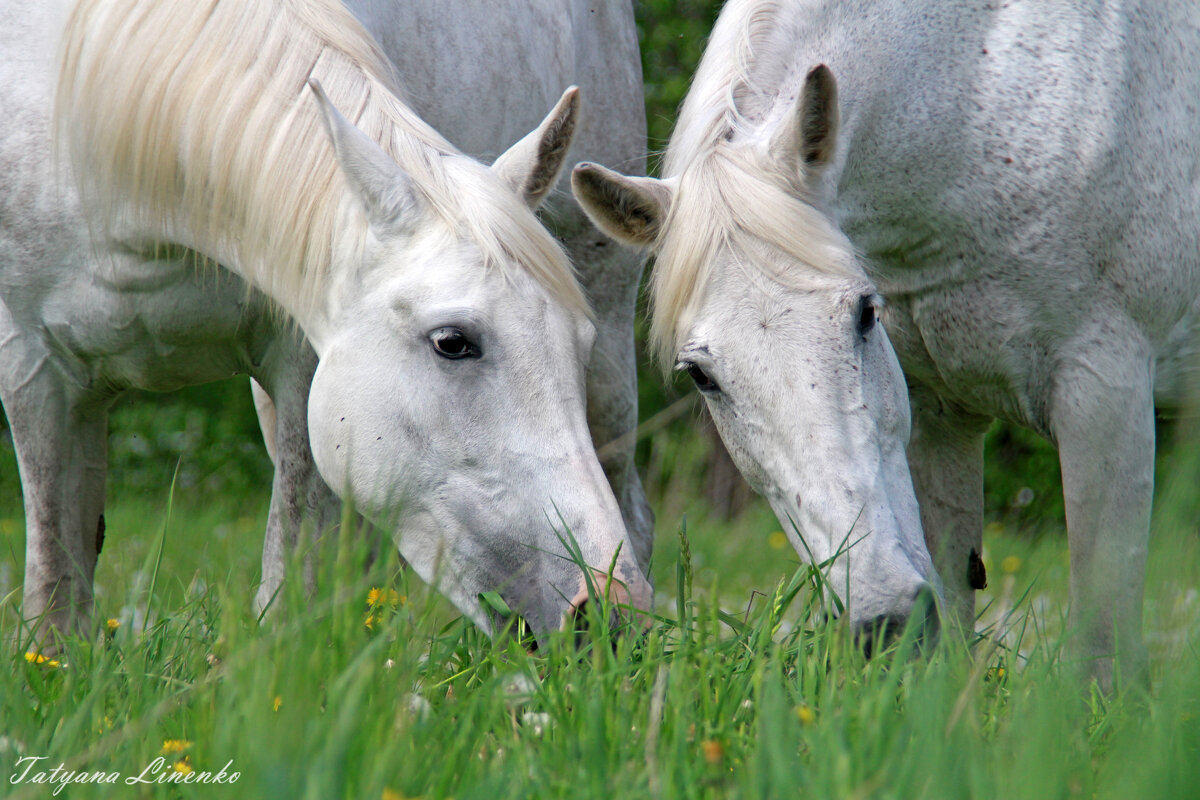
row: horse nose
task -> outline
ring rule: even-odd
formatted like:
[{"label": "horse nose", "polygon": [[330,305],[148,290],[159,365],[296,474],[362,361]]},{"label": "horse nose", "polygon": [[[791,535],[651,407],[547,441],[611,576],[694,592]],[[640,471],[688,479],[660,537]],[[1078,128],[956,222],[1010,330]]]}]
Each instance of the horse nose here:
[{"label": "horse nose", "polygon": [[579,634],[586,632],[591,624],[592,606],[595,594],[602,597],[608,612],[607,623],[610,629],[623,634],[633,630],[640,634],[649,626],[649,617],[637,612],[648,610],[652,594],[649,584],[635,571],[635,578],[626,582],[594,570],[590,587],[585,578],[579,591],[571,600],[564,617],[563,628]]},{"label": "horse nose", "polygon": [[936,644],[940,631],[940,616],[936,600],[936,592],[930,584],[924,583],[914,592],[912,603],[908,613],[887,613],[864,621],[855,626],[854,637],[868,659],[882,651],[902,635],[908,625],[915,626],[914,645],[918,648],[926,648]]}]

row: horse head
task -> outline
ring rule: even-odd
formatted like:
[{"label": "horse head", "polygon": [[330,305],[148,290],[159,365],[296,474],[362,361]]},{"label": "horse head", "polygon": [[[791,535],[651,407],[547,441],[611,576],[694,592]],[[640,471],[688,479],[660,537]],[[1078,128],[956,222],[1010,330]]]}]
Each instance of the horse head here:
[{"label": "horse head", "polygon": [[635,563],[618,506],[598,462],[585,419],[585,370],[595,334],[586,303],[560,250],[532,213],[555,182],[569,144],[578,105],[577,91],[569,90],[541,126],[498,159],[490,169],[460,155],[437,154],[420,182],[338,112],[314,84],[336,155],[365,230],[345,254],[326,327],[313,338],[320,357],[310,396],[309,426],[315,460],[324,478],[369,519],[394,531],[400,551],[422,577],[438,586],[460,609],[486,628],[494,622],[478,595],[494,589],[539,635],[561,626],[588,598],[588,585],[610,586],[610,599],[644,609],[650,602],[650,589]]},{"label": "horse head", "polygon": [[828,587],[841,598],[853,627],[871,643],[881,628],[893,628],[916,613],[926,627],[936,630],[938,581],[926,549],[906,456],[911,421],[904,377],[880,318],[883,302],[849,242],[825,210],[824,172],[836,154],[838,111],[835,83],[829,70],[820,66],[809,73],[796,100],[764,124],[751,127],[725,116],[702,146],[689,153],[668,152],[667,179],[627,177],[590,163],[578,166],[572,176],[575,194],[595,223],[615,238],[655,252],[653,336],[661,362],[689,375],[704,398],[723,441],[747,481],[768,500],[802,559],[827,567]]}]

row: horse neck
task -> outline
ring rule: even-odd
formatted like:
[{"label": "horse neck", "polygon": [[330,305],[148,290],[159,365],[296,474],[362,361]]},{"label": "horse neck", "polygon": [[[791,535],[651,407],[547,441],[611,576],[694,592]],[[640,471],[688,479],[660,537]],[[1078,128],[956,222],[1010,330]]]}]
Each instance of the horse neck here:
[{"label": "horse neck", "polygon": [[95,235],[99,231],[107,247],[115,252],[144,254],[148,260],[158,259],[163,251],[183,249],[197,254],[200,269],[220,268],[240,277],[246,285],[261,292],[282,313],[290,317],[305,334],[319,354],[322,342],[327,340],[339,314],[344,313],[356,295],[357,272],[354,268],[353,256],[361,251],[362,235],[355,235],[366,229],[365,217],[348,191],[343,190],[339,206],[339,218],[343,220],[330,246],[333,258],[321,267],[325,272],[317,289],[284,279],[261,259],[256,264],[247,260],[245,250],[238,245],[242,232],[234,225],[204,231],[180,222],[186,216],[177,210],[167,210],[148,224],[145,216],[110,209],[108,214],[92,220],[88,225]]},{"label": "horse neck", "polygon": [[[79,3],[65,30],[57,109],[58,126],[68,142],[91,211],[120,244],[152,251],[165,243],[187,247],[222,265],[274,299],[312,335],[329,315],[324,302],[327,285],[339,283],[339,272],[353,262],[355,237],[366,226],[347,223],[352,207],[315,98],[305,82],[318,76],[335,105],[351,113],[365,134],[388,145],[413,139],[409,152],[440,143],[391,93],[390,69],[368,35],[335,0],[277,4],[163,4],[141,0],[93,0]],[[153,71],[138,68],[143,62],[157,65]]]}]

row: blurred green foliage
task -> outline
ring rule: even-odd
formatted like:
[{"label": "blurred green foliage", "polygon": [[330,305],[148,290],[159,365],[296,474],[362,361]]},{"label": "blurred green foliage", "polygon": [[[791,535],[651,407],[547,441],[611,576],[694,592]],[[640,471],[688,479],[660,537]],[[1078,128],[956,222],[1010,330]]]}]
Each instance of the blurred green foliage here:
[{"label": "blurred green foliage", "polygon": [[110,481],[135,492],[151,492],[157,497],[174,476],[177,495],[186,500],[192,494],[201,498],[217,494],[235,496],[269,492],[274,470],[264,447],[247,378],[243,377],[194,387],[167,394],[131,392],[115,406],[110,416]]},{"label": "blurred green foliage", "polygon": [[[164,489],[174,484],[177,499],[186,505],[207,503],[219,495],[228,507],[254,506],[270,493],[273,469],[262,442],[247,379],[243,377],[166,393],[128,392],[115,403],[109,417],[108,497],[118,493],[126,500],[141,496],[161,499]],[[5,508],[19,504],[17,469],[10,434],[6,427],[0,439],[0,483],[6,487]]]},{"label": "blurred green foliage", "polygon": [[[665,149],[673,124],[676,111],[686,92],[721,4],[714,0],[642,0],[635,4],[642,57],[647,113],[649,146],[652,153],[660,153]],[[651,172],[657,172],[657,158],[651,158]]]}]

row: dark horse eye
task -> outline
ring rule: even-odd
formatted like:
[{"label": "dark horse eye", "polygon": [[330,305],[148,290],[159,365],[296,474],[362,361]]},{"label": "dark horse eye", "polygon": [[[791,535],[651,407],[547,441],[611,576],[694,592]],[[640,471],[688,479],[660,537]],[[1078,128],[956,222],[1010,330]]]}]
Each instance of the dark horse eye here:
[{"label": "dark horse eye", "polygon": [[876,308],[872,296],[866,295],[860,298],[858,327],[860,335],[865,337],[874,326],[876,322],[877,316]]},{"label": "dark horse eye", "polygon": [[481,356],[481,351],[460,329],[452,327],[445,327],[434,330],[429,337],[436,352],[441,356],[448,359],[460,359]]},{"label": "dark horse eye", "polygon": [[703,392],[714,392],[719,391],[719,387],[716,382],[709,377],[699,366],[692,362],[684,362],[680,365],[686,370],[698,389]]}]

